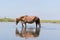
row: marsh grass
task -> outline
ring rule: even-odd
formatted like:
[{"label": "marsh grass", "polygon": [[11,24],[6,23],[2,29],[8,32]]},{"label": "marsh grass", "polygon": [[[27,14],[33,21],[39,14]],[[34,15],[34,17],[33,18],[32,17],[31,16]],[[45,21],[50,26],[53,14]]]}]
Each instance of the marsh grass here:
[{"label": "marsh grass", "polygon": [[41,20],[42,23],[60,23],[60,20]]},{"label": "marsh grass", "polygon": [[15,19],[9,18],[0,18],[0,22],[15,22]]}]

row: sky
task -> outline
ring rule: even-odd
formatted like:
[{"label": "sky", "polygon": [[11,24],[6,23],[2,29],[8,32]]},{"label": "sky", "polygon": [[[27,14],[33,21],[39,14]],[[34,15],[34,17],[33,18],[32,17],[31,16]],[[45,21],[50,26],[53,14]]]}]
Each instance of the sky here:
[{"label": "sky", "polygon": [[32,16],[30,15],[37,16],[41,19],[48,20],[60,20],[60,0],[0,0],[0,18],[3,17],[14,18],[19,17],[23,15],[29,15]]}]

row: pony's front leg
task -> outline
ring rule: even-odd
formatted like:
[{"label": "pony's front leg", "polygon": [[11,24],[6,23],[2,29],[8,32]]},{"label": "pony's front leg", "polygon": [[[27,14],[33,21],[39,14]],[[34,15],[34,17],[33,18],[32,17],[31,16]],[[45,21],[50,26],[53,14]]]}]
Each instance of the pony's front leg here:
[{"label": "pony's front leg", "polygon": [[26,30],[26,22],[25,24],[25,32]]},{"label": "pony's front leg", "polygon": [[24,26],[22,22],[22,24],[22,31],[21,31],[22,33]]},{"label": "pony's front leg", "polygon": [[37,21],[36,23],[36,31],[37,29]]}]

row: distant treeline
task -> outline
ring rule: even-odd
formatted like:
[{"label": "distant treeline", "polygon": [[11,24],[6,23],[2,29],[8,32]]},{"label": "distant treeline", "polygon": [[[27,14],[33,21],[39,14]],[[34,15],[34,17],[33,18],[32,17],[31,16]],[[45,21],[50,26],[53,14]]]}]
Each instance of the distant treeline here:
[{"label": "distant treeline", "polygon": [[[60,23],[60,20],[40,20],[41,23]],[[0,18],[0,22],[15,22],[15,19],[11,18]]]}]

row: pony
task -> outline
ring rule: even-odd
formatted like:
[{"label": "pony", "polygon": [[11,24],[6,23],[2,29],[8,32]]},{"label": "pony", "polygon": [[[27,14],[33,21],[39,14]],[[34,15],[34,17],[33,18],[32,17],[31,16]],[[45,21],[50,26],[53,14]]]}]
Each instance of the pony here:
[{"label": "pony", "polygon": [[26,23],[27,23],[31,24],[35,22],[36,24],[36,30],[37,28],[38,24],[40,28],[41,27],[40,22],[40,21],[39,17],[35,16],[30,16],[26,15],[16,18],[16,26],[20,21],[22,25],[22,31],[24,26],[23,24],[25,24],[25,32],[26,30]]}]

